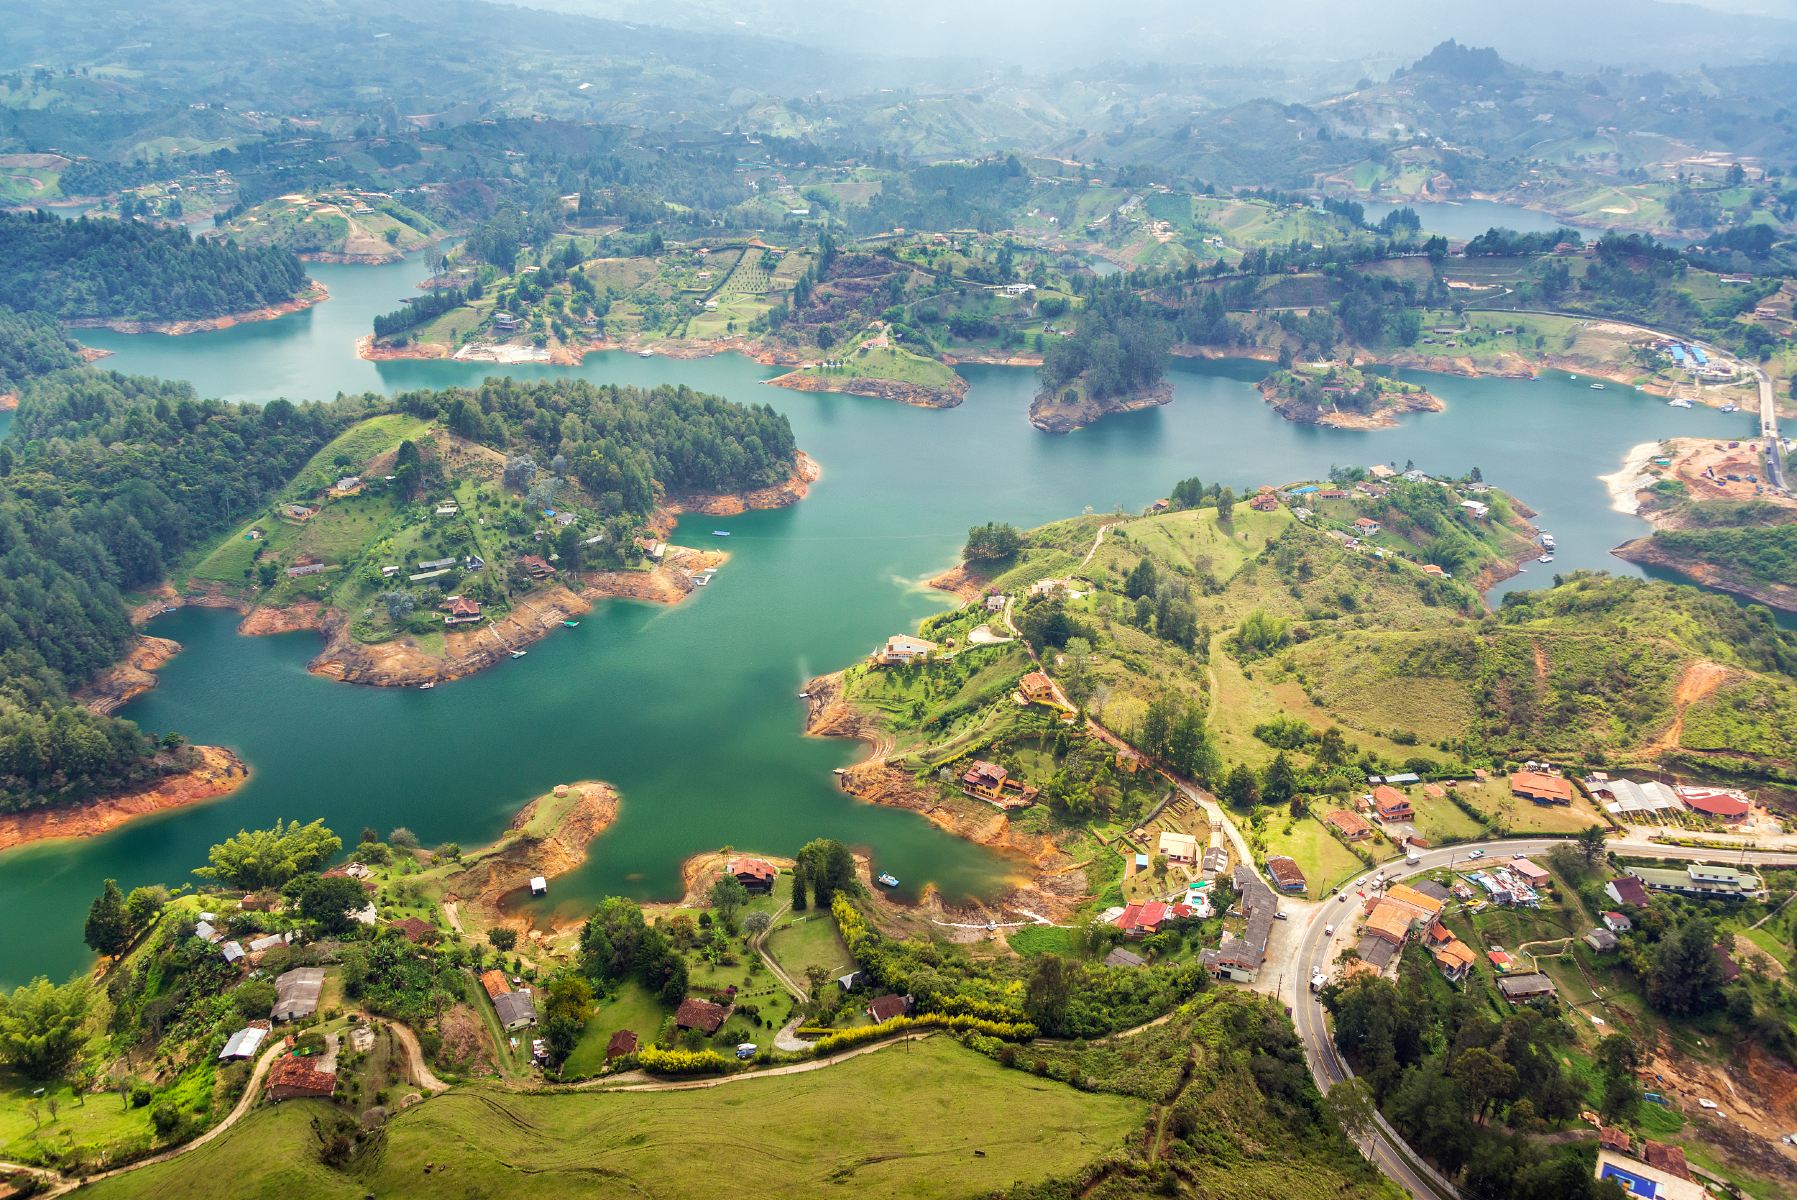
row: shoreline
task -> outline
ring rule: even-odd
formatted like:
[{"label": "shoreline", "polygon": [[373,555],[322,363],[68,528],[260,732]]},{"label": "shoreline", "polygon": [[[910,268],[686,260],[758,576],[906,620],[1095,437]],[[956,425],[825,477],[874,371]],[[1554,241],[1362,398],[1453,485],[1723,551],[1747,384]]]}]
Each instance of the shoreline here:
[{"label": "shoreline", "polygon": [[0,814],[0,853],[39,842],[92,837],[107,833],[143,817],[221,798],[239,789],[249,779],[249,768],[235,753],[220,746],[194,746],[197,761],[186,770],[173,773],[137,790],[88,800],[69,806]]},{"label": "shoreline", "polygon": [[1372,412],[1353,413],[1336,410],[1325,411],[1301,403],[1296,397],[1285,394],[1274,383],[1270,375],[1255,385],[1256,390],[1273,409],[1290,422],[1329,428],[1369,431],[1399,427],[1401,414],[1445,411],[1447,405],[1427,389],[1383,393],[1390,401]]},{"label": "shoreline", "polygon": [[776,386],[799,392],[843,394],[894,401],[919,408],[942,409],[958,407],[963,401],[970,385],[958,374],[953,385],[938,387],[876,377],[856,376],[820,376],[798,369],[760,382],[766,385]]},{"label": "shoreline", "polygon": [[1028,423],[1043,432],[1053,434],[1067,434],[1086,427],[1106,417],[1170,405],[1174,397],[1173,384],[1164,378],[1144,391],[1124,397],[1093,399],[1082,392],[1077,402],[1068,406],[1045,390],[1038,390],[1032,398],[1029,409]]},{"label": "shoreline", "polygon": [[[527,914],[507,911],[504,901],[534,875],[553,880],[575,871],[587,861],[591,843],[616,821],[622,799],[614,787],[605,781],[587,780],[558,785],[524,804],[495,841],[462,857],[457,869],[444,876],[441,903],[456,906],[457,918],[450,925],[471,937],[499,925],[514,928],[527,938],[544,936]],[[464,928],[464,921],[471,916],[476,928]]]},{"label": "shoreline", "polygon": [[159,334],[173,336],[216,331],[244,324],[276,319],[305,310],[329,299],[328,289],[316,280],[310,280],[308,287],[292,300],[256,309],[215,317],[178,320],[140,320],[120,318],[79,318],[63,320],[64,325],[71,329],[104,329],[127,334]]}]

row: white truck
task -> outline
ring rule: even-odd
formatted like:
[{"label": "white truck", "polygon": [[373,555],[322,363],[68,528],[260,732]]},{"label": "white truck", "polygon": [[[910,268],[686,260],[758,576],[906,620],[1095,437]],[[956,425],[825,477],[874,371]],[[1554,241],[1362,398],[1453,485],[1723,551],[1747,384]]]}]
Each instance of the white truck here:
[{"label": "white truck", "polygon": [[1406,865],[1415,866],[1421,863],[1421,855],[1419,849],[1413,845],[1406,848]]}]

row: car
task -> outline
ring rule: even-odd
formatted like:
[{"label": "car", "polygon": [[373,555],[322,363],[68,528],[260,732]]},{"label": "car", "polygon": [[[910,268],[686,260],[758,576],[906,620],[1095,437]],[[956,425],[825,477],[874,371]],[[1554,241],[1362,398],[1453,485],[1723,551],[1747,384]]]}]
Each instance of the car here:
[{"label": "car", "polygon": [[1324,932],[1325,936],[1333,936],[1336,927],[1332,924],[1326,924],[1324,927]]},{"label": "car", "polygon": [[747,1042],[739,1044],[736,1048],[736,1057],[740,1060],[747,1060],[753,1057],[758,1048],[756,1044]]},{"label": "car", "polygon": [[1273,915],[1274,919],[1283,921],[1288,919],[1288,914],[1281,910],[1276,910]]},{"label": "car", "polygon": [[1346,893],[1338,894],[1338,902],[1347,903],[1348,897]]},{"label": "car", "polygon": [[1485,851],[1481,849],[1475,849],[1468,854],[1469,859],[1479,859],[1484,857]]}]

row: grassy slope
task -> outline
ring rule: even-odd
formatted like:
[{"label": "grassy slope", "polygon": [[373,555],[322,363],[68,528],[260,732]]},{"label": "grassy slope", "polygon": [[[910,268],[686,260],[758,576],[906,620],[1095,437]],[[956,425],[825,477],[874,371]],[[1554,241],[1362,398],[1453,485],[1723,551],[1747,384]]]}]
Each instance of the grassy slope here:
[{"label": "grassy slope", "polygon": [[[872,1195],[961,1196],[1070,1172],[1115,1147],[1145,1116],[1142,1101],[1089,1094],[999,1066],[943,1038],[879,1051],[817,1073],[675,1093],[519,1095],[488,1087],[461,1088],[396,1117],[382,1158],[345,1175],[317,1166],[308,1122],[316,1106],[299,1102],[260,1111],[226,1137],[172,1163],[124,1176],[93,1189],[98,1198],[179,1195],[194,1200],[317,1197],[480,1195],[495,1200],[534,1200],[545,1195],[687,1197],[713,1193],[720,1178],[742,1193],[788,1197],[842,1196],[846,1187]],[[1027,1114],[1028,1120],[993,1120],[994,1114]]]}]

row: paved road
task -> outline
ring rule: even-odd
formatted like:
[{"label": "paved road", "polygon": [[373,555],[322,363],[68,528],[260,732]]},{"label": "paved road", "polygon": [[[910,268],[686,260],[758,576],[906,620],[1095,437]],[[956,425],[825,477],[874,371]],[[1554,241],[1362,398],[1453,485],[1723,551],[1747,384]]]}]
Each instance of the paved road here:
[{"label": "paved road", "polygon": [[1780,451],[1777,425],[1776,402],[1772,381],[1762,368],[1755,365],[1752,369],[1756,377],[1760,396],[1760,425],[1765,457],[1764,479],[1773,490],[1782,490],[1786,487]]},{"label": "paved road", "polygon": [[[1281,966],[1279,996],[1290,1008],[1311,1071],[1321,1092],[1354,1074],[1335,1048],[1321,1000],[1308,989],[1308,980],[1315,971],[1327,972],[1338,948],[1351,944],[1358,911],[1356,890],[1365,890],[1374,875],[1383,872],[1388,881],[1470,863],[1472,851],[1481,850],[1486,861],[1518,854],[1542,854],[1563,843],[1564,839],[1524,837],[1426,850],[1415,865],[1396,858],[1353,879],[1337,890],[1347,901],[1329,900],[1310,907],[1306,923]],[[1412,1153],[1399,1134],[1381,1117],[1362,1150],[1378,1168],[1419,1200],[1456,1200],[1457,1188]],[[1797,853],[1722,851],[1663,846],[1636,839],[1613,839],[1605,848],[1618,856],[1772,865],[1797,864]]]}]

